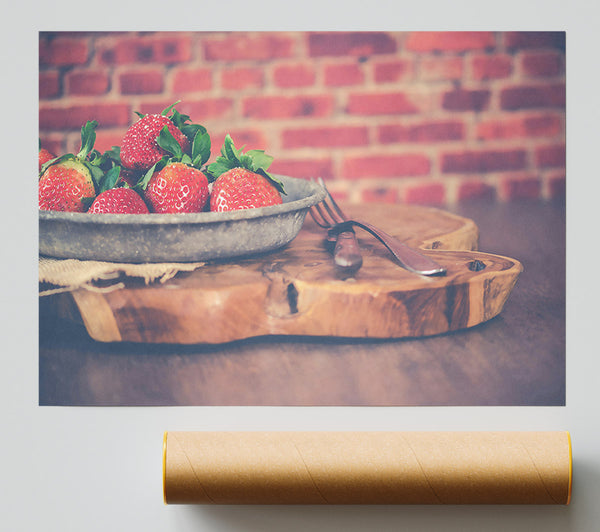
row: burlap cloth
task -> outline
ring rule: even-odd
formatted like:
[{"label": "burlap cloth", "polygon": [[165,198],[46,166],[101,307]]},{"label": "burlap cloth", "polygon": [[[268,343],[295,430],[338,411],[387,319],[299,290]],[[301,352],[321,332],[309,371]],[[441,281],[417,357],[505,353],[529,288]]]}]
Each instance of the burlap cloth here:
[{"label": "burlap cloth", "polygon": [[147,285],[154,282],[164,283],[180,272],[190,272],[204,265],[204,262],[192,263],[156,263],[133,264],[71,259],[58,259],[39,256],[39,270],[40,296],[44,296],[58,293],[71,291],[82,288],[94,291],[111,291],[125,287],[124,281],[128,278],[142,278]]}]

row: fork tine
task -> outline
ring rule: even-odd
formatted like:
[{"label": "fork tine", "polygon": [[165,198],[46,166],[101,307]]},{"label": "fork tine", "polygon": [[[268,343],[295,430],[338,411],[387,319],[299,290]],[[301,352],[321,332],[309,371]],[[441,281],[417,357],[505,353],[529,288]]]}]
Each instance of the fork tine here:
[{"label": "fork tine", "polygon": [[325,201],[324,204],[331,216],[337,224],[345,221],[346,217],[343,212],[329,192],[325,184],[323,179],[319,176],[318,182],[325,190],[327,195],[327,199],[331,202],[331,208]]},{"label": "fork tine", "polygon": [[321,227],[327,229],[331,227],[331,224],[327,222],[323,215],[322,210],[317,205],[310,207],[309,212],[315,223]]},{"label": "fork tine", "polygon": [[327,197],[325,200],[323,200],[322,204],[324,208],[327,212],[332,220],[333,220],[333,224],[340,223],[344,221],[344,220],[340,218],[338,214],[331,208],[327,201]]},{"label": "fork tine", "polygon": [[340,213],[340,209],[330,205],[330,201],[333,205],[334,201],[325,184],[322,178],[318,177],[318,182],[324,189],[326,193],[326,197],[322,201],[320,204],[329,216],[329,220],[331,221],[331,225],[342,223],[345,219]]},{"label": "fork tine", "polygon": [[[314,205],[309,208],[309,213],[312,218],[317,225],[323,228],[328,229],[330,226],[324,218],[322,214],[318,208],[318,205]],[[315,179],[311,177],[310,181],[314,183]]]},{"label": "fork tine", "polygon": [[[328,212],[330,212],[330,210],[323,200],[309,209],[309,212],[315,223],[321,227],[327,229],[331,228],[335,223],[334,216],[328,216]],[[328,193],[321,178],[318,178],[318,183],[324,188],[326,193]],[[313,182],[315,182],[315,178],[309,179]],[[322,206],[326,207],[325,210]]]},{"label": "fork tine", "polygon": [[[318,177],[316,181],[323,187],[326,193],[326,197],[319,203],[311,207],[309,211],[314,221],[320,226],[324,228],[330,228],[335,225],[343,222],[347,219],[329,192],[322,178]],[[315,179],[311,178],[311,181],[315,182]]]},{"label": "fork tine", "polygon": [[325,200],[314,206],[316,210],[319,214],[324,222],[329,227],[333,226],[336,223],[332,216],[329,208]]}]

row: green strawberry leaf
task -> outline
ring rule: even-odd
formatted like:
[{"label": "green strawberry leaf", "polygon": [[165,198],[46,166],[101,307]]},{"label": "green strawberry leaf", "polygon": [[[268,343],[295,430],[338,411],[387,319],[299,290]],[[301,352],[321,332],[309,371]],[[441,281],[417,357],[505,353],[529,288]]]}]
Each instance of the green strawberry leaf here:
[{"label": "green strawberry leaf", "polygon": [[133,188],[139,193],[142,194],[146,189],[149,181],[154,173],[156,168],[156,164],[152,166],[136,184]]},{"label": "green strawberry leaf", "polygon": [[97,190],[99,190],[101,181],[106,173],[98,166],[86,162],[85,165],[90,172],[92,179]]},{"label": "green strawberry leaf", "polygon": [[223,157],[235,163],[239,164],[239,160],[238,156],[239,152],[235,147],[232,139],[228,133],[224,140],[223,147],[222,145],[221,152]]},{"label": "green strawberry leaf", "polygon": [[87,160],[91,163],[95,164],[99,164],[96,162],[98,161],[102,158],[102,154],[96,149],[92,149],[88,154],[87,156]]},{"label": "green strawberry leaf", "polygon": [[120,149],[118,146],[114,146],[110,149],[102,153],[95,149],[91,151],[87,158],[87,163],[102,168],[103,171],[108,171],[116,165],[121,165],[120,156]]},{"label": "green strawberry leaf", "polygon": [[140,119],[145,117],[146,115],[140,112],[136,111],[134,111],[136,115],[137,114]]},{"label": "green strawberry leaf", "polygon": [[166,165],[169,160],[169,156],[163,156],[159,161],[152,166],[136,184],[133,188],[135,191],[143,195],[143,194],[146,189],[148,184],[154,173],[160,171]]},{"label": "green strawberry leaf", "polygon": [[81,129],[81,147],[80,151],[76,156],[81,159],[85,159],[92,149],[94,145],[96,139],[96,135],[95,130],[98,124],[94,119],[93,121],[87,121],[85,125]]},{"label": "green strawberry leaf", "polygon": [[108,158],[120,164],[121,160],[120,155],[120,146],[112,146],[111,149],[106,151],[105,154]]},{"label": "green strawberry leaf", "polygon": [[182,132],[188,139],[192,141],[199,132],[203,134],[207,132],[206,128],[199,124],[186,124],[179,128]]},{"label": "green strawberry leaf", "polygon": [[192,166],[193,164],[191,157],[187,154],[184,154],[182,157],[180,162],[184,163],[184,164]]},{"label": "green strawberry leaf", "polygon": [[161,130],[159,135],[156,140],[157,144],[162,148],[171,154],[176,158],[182,158],[183,154],[181,147],[177,141],[174,137],[169,131],[167,126],[165,125]]},{"label": "green strawberry leaf", "polygon": [[280,180],[267,172],[267,170],[273,161],[273,157],[265,153],[264,150],[250,150],[243,154],[243,146],[237,150],[231,136],[227,133],[221,147],[221,156],[217,157],[214,163],[208,165],[207,171],[209,176],[209,181],[215,181],[222,174],[233,168],[242,168],[261,175],[270,181],[280,193],[286,194],[283,184]]},{"label": "green strawberry leaf", "polygon": [[121,167],[119,166],[115,166],[104,174],[102,178],[99,181],[99,193],[103,192],[110,189],[114,188],[118,181],[120,173]]},{"label": "green strawberry leaf", "polygon": [[81,201],[84,207],[84,211],[87,211],[96,198],[96,196],[92,196],[94,197],[87,197],[81,198]]},{"label": "green strawberry leaf", "polygon": [[287,195],[282,182],[271,174],[267,172],[264,169],[260,168],[256,170],[256,173],[261,175],[269,180],[275,187],[279,192],[285,195]]},{"label": "green strawberry leaf", "polygon": [[240,166],[248,170],[253,171],[254,171],[253,161],[251,156],[247,154],[241,154],[239,157]]},{"label": "green strawberry leaf", "polygon": [[207,167],[207,171],[211,177],[210,177],[209,181],[213,181],[221,175],[221,174],[238,166],[237,164],[223,157],[217,157],[217,159]]},{"label": "green strawberry leaf", "polygon": [[244,168],[254,171],[260,168],[267,170],[273,160],[272,156],[268,155],[262,150],[250,150],[243,154],[243,147],[237,150],[230,135],[227,134],[220,152],[224,158],[237,163]]},{"label": "green strawberry leaf", "polygon": [[201,129],[197,131],[192,144],[192,155],[193,165],[199,168],[209,160],[211,152],[211,140],[209,135],[205,130],[203,133]]},{"label": "green strawberry leaf", "polygon": [[171,116],[169,117],[174,124],[179,127],[180,126],[190,119],[189,115],[181,114],[178,110],[174,109],[173,108],[173,112]]},{"label": "green strawberry leaf", "polygon": [[172,104],[159,113],[163,116],[166,116],[170,110],[174,108],[177,104],[181,102],[181,100],[178,100]]},{"label": "green strawberry leaf", "polygon": [[253,150],[243,153],[243,147],[237,150],[231,137],[228,133],[221,148],[221,156],[217,157],[214,163],[210,164],[207,169],[210,176],[209,181],[214,181],[223,173],[233,168],[240,167],[261,175],[269,180],[277,189],[281,193],[286,194],[283,183],[267,171],[273,160],[272,156],[268,155],[262,150]]},{"label": "green strawberry leaf", "polygon": [[88,160],[86,162],[92,165],[97,166],[101,168],[106,171],[113,167],[115,163],[106,153],[99,154],[101,153],[96,150],[92,150],[94,151],[88,156]]},{"label": "green strawberry leaf", "polygon": [[185,115],[180,113],[175,109],[174,108],[173,113],[169,118],[180,130],[184,126],[185,126],[188,121],[192,122],[191,121],[191,119],[189,115]]},{"label": "green strawberry leaf", "polygon": [[97,165],[101,167],[106,171],[110,170],[110,169],[116,165],[121,165],[120,152],[120,146],[113,146],[110,150],[106,150],[100,157],[92,160],[90,162]]},{"label": "green strawberry leaf", "polygon": [[272,156],[268,155],[262,150],[250,150],[245,154],[252,158],[253,162],[253,166],[255,170],[262,168],[263,170],[267,170],[271,164],[274,158]]},{"label": "green strawberry leaf", "polygon": [[175,108],[172,115],[169,118],[180,131],[191,141],[192,141],[200,130],[203,134],[207,132],[206,128],[200,124],[192,123],[190,115],[183,114],[178,111]]}]

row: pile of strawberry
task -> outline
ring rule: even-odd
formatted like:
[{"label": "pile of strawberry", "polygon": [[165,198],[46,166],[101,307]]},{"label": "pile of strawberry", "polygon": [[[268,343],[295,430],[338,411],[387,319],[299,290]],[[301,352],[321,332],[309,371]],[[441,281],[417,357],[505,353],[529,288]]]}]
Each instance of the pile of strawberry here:
[{"label": "pile of strawberry", "polygon": [[98,213],[136,214],[151,213],[192,213],[210,211],[220,212],[281,204],[284,191],[282,183],[266,171],[274,158],[259,150],[242,151],[236,148],[230,136],[226,136],[219,156],[210,164],[211,139],[205,127],[191,122],[189,116],[181,114],[174,108],[177,102],[158,114],[139,115],[140,119],[127,130],[120,145],[102,153],[94,149],[97,121],[88,121],[81,129],[81,150],[76,154],[65,154],[58,157],[39,147],[39,209],[44,210]]}]

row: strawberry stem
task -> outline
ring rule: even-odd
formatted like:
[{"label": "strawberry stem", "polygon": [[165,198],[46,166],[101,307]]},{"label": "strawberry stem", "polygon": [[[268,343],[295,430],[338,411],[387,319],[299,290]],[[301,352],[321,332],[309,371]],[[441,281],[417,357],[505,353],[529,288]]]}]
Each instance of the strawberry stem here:
[{"label": "strawberry stem", "polygon": [[84,160],[93,148],[96,139],[96,135],[95,130],[98,124],[99,123],[95,120],[91,121],[87,121],[85,125],[81,129],[81,148],[77,156],[79,159]]}]

